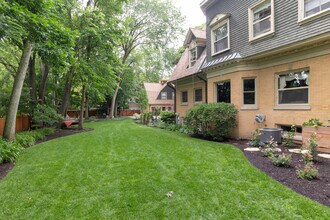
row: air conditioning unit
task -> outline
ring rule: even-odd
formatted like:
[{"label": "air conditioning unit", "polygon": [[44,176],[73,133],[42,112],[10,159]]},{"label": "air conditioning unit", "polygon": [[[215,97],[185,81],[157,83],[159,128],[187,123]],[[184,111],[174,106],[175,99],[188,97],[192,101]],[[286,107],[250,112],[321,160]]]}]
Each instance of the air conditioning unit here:
[{"label": "air conditioning unit", "polygon": [[257,121],[255,122],[262,123],[265,121],[266,117],[265,115],[261,114],[256,114],[255,120]]}]

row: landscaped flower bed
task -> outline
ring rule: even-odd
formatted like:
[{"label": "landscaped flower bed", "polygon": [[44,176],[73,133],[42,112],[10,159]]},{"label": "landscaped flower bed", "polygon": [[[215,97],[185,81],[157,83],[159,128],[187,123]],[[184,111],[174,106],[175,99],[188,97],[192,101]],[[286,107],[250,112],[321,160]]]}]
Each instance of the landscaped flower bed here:
[{"label": "landscaped flower bed", "polygon": [[[330,159],[319,157],[317,159],[316,165],[318,169],[318,178],[311,181],[306,179],[302,179],[297,176],[296,171],[298,167],[303,168],[304,161],[301,153],[292,153],[291,162],[291,167],[282,167],[274,166],[273,161],[266,157],[260,152],[254,152],[244,151],[244,149],[250,146],[247,140],[231,140],[229,143],[234,145],[240,148],[244,153],[247,159],[256,167],[263,171],[268,175],[285,185],[299,193],[303,195],[321,203],[325,205],[330,206],[330,189],[329,185],[330,181]],[[284,153],[288,148],[281,146],[278,146]],[[294,146],[294,148],[300,148],[300,146]]]}]

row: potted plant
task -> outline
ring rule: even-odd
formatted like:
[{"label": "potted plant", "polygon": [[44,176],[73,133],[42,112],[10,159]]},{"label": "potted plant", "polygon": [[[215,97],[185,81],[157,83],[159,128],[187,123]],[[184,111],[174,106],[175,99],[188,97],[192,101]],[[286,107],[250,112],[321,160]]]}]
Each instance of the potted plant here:
[{"label": "potted plant", "polygon": [[303,125],[302,134],[303,142],[303,146],[307,146],[308,141],[315,132],[317,137],[318,143],[318,151],[324,152],[326,153],[330,153],[330,127],[328,126],[324,126],[320,119],[315,118],[311,118],[308,122],[304,122]]}]

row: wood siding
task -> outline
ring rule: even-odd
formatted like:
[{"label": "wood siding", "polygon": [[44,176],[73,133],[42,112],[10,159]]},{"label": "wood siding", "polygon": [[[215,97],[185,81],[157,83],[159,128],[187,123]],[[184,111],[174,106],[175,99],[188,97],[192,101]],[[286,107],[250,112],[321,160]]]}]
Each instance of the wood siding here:
[{"label": "wood siding", "polygon": [[[287,45],[312,38],[330,32],[330,15],[325,15],[317,19],[301,24],[298,23],[298,1],[296,0],[289,1],[285,0],[275,0],[275,34],[262,39],[260,39],[254,42],[249,42],[248,8],[257,3],[261,0],[234,1],[230,0],[219,0],[211,7],[206,12],[207,36],[207,61],[211,61],[236,52],[238,53],[243,57],[248,57],[254,55]],[[231,49],[228,51],[211,57],[211,40],[210,29],[208,25],[210,22],[217,14],[230,14],[230,39]]]}]

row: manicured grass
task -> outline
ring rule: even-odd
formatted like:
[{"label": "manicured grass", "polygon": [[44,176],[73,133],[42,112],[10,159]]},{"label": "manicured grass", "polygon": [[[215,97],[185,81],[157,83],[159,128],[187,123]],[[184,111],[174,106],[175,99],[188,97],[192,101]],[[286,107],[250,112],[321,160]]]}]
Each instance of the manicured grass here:
[{"label": "manicured grass", "polygon": [[[14,169],[0,184],[0,219],[165,219],[306,219],[327,219],[330,215],[330,209],[301,196],[278,183],[251,166],[240,151],[232,146],[195,139],[172,132],[137,125],[128,119],[123,121],[114,121],[96,122],[88,124],[94,131],[54,140],[34,146],[21,155]],[[171,198],[165,195],[170,191],[175,192]]]}]

